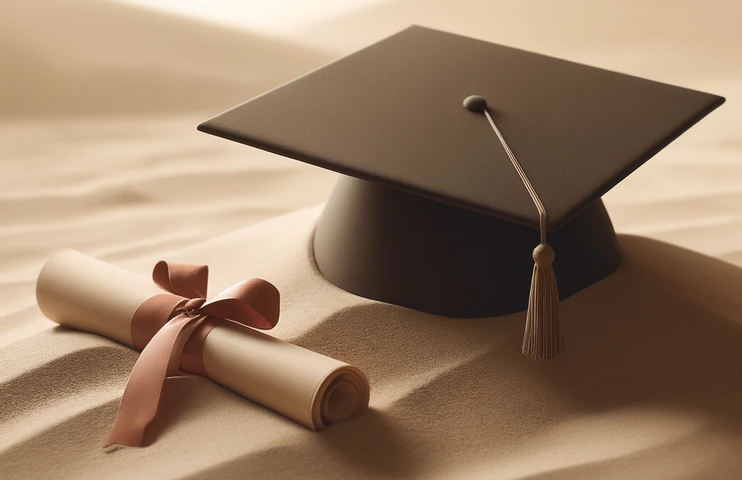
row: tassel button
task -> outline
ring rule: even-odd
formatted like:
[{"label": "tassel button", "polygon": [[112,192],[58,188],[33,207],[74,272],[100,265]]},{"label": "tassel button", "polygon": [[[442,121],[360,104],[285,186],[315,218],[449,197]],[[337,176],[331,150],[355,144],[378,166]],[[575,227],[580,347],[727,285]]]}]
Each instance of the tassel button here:
[{"label": "tassel button", "polygon": [[553,263],[555,256],[554,250],[547,244],[539,244],[533,251],[532,255],[536,265],[544,267],[549,266]]}]

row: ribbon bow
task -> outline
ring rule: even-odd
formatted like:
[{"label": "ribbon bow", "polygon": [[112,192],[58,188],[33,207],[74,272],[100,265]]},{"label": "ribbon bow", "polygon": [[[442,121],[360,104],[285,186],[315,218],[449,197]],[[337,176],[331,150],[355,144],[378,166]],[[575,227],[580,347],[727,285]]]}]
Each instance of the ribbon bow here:
[{"label": "ribbon bow", "polygon": [[208,376],[203,363],[202,351],[203,343],[211,329],[218,325],[233,325],[263,329],[272,329],[278,323],[280,299],[278,290],[269,282],[255,278],[241,281],[218,294],[212,300],[207,301],[208,266],[188,265],[159,261],[153,271],[153,280],[161,288],[169,292],[153,296],[140,305],[132,318],[131,333],[134,346],[142,351],[129,377],[119,408],[116,420],[106,445],[119,444],[142,446],[145,430],[155,417],[160,402],[165,379],[185,372]]}]

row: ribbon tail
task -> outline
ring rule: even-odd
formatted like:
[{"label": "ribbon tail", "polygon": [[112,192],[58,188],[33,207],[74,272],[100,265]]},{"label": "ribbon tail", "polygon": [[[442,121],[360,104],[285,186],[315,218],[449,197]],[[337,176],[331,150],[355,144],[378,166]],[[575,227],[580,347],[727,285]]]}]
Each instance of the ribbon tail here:
[{"label": "ribbon tail", "polygon": [[155,417],[161,399],[164,383],[167,377],[178,375],[181,354],[188,339],[204,317],[190,317],[180,315],[169,322],[158,331],[143,350],[131,373],[124,391],[115,422],[105,446],[120,444],[132,446],[142,446],[146,429]]}]

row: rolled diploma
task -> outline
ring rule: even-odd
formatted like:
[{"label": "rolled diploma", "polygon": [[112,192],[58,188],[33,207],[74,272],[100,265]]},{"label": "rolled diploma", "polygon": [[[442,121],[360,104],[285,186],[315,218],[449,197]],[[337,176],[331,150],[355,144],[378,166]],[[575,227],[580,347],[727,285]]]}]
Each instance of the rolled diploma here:
[{"label": "rolled diploma", "polygon": [[[313,430],[320,430],[329,424],[339,422],[361,413],[368,407],[369,387],[366,377],[358,368],[250,329],[216,326],[206,337],[203,348],[203,363],[210,379],[251,400],[275,411]],[[107,337],[133,348],[130,330],[131,321],[137,308],[150,297],[163,292],[152,281],[73,250],[64,250],[51,257],[44,266],[38,278],[36,291],[38,304],[43,314],[58,324]]]}]

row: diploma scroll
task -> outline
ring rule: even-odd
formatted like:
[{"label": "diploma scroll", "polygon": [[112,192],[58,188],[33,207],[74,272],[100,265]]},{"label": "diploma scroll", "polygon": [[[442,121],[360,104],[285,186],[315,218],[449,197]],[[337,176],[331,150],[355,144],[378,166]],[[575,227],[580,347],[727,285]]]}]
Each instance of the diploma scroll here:
[{"label": "diploma scroll", "polygon": [[[366,377],[358,368],[267,335],[247,327],[218,325],[210,330],[203,342],[202,359],[208,378],[245,397],[314,430],[320,430],[330,424],[340,422],[363,412],[368,407],[369,387]],[[68,327],[104,336],[133,348],[131,325],[135,312],[148,299],[164,292],[149,280],[73,250],[65,250],[54,255],[43,268],[37,282],[37,298],[41,311],[52,321]]]}]

